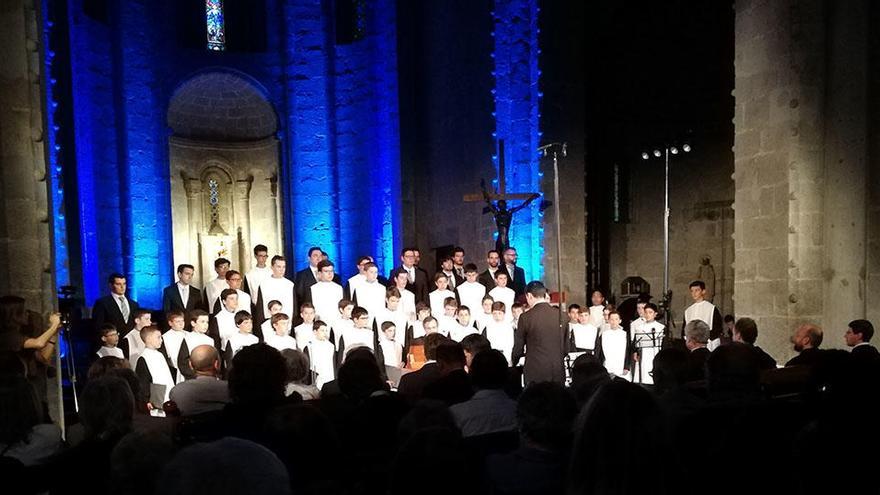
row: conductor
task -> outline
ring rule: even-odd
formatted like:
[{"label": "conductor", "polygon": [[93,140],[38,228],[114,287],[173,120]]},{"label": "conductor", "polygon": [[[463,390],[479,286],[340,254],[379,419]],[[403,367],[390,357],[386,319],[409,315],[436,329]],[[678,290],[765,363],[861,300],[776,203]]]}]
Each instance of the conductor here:
[{"label": "conductor", "polygon": [[518,323],[512,355],[512,362],[516,363],[525,354],[524,379],[526,385],[533,382],[549,381],[563,383],[565,379],[564,358],[568,351],[567,329],[562,323],[560,312],[549,304],[547,290],[540,281],[532,281],[526,287],[526,300],[530,309],[521,316]]}]

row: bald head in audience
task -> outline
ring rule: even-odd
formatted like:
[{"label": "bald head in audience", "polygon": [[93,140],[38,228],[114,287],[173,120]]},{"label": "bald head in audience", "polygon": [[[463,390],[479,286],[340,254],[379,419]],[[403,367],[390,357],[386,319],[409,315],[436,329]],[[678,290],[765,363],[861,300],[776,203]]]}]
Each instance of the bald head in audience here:
[{"label": "bald head in audience", "polygon": [[196,375],[209,376],[217,376],[220,367],[219,358],[217,351],[213,346],[205,345],[201,345],[194,348],[190,355],[190,363]]},{"label": "bald head in audience", "polygon": [[821,345],[823,338],[823,332],[821,328],[813,324],[803,324],[796,329],[791,341],[796,352],[801,352],[806,349],[817,348]]}]

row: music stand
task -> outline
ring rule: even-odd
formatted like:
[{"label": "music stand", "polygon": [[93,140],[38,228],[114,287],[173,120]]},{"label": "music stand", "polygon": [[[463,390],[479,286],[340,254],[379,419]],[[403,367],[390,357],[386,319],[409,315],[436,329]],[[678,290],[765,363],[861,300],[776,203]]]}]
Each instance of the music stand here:
[{"label": "music stand", "polygon": [[[664,334],[658,333],[656,329],[652,328],[650,333],[644,332],[640,332],[636,333],[633,343],[638,357],[638,378],[640,384],[644,384],[643,368],[645,350],[649,351],[652,364],[651,368],[653,369],[653,359],[662,347]],[[630,380],[635,382],[635,373]]]}]

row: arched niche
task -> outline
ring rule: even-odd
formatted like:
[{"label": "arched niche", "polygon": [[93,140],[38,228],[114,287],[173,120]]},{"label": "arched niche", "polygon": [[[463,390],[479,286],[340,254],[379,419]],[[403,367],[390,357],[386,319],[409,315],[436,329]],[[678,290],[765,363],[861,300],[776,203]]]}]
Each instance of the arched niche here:
[{"label": "arched niche", "polygon": [[167,120],[171,133],[169,146],[174,254],[174,264],[189,263],[196,267],[195,285],[201,286],[215,277],[212,262],[221,256],[231,260],[233,268],[246,273],[253,263],[252,246],[258,244],[267,244],[271,253],[280,253],[282,245],[280,203],[277,193],[279,162],[278,142],[275,136],[278,120],[273,107],[258,84],[245,75],[229,71],[215,70],[194,75],[179,85],[169,101]]}]

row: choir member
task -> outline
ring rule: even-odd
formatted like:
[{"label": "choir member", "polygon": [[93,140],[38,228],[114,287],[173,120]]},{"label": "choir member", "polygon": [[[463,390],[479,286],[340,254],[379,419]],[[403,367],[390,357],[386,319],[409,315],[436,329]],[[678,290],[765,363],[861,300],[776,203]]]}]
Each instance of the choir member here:
[{"label": "choir member", "polygon": [[113,356],[121,359],[125,359],[123,351],[118,346],[119,340],[119,334],[115,326],[111,323],[104,323],[99,329],[100,334],[101,336],[102,346],[96,353],[99,358],[107,356]]},{"label": "choir member", "polygon": [[493,303],[491,308],[492,320],[487,322],[482,334],[489,341],[491,348],[500,351],[506,358],[509,366],[512,366],[511,356],[514,344],[514,330],[510,321],[506,316],[507,311],[504,303],[499,301]]},{"label": "choir member", "polygon": [[138,359],[145,347],[145,343],[142,339],[141,330],[152,325],[152,315],[149,310],[139,309],[134,312],[134,328],[126,334],[120,342],[120,346],[129,360],[132,369],[135,367]]},{"label": "choir member", "polygon": [[278,313],[271,318],[271,322],[273,333],[267,336],[265,342],[279,351],[287,349],[298,349],[298,344],[297,340],[289,335],[290,318],[283,313]]},{"label": "choir member", "polygon": [[721,345],[721,335],[723,331],[723,318],[717,307],[705,299],[706,290],[704,281],[696,280],[689,285],[689,290],[694,303],[685,310],[683,329],[691,320],[700,320],[707,324],[710,330],[709,335],[709,342],[707,348],[711,351]]},{"label": "choir member", "polygon": [[210,310],[213,308],[216,301],[220,296],[223,290],[229,288],[226,278],[226,273],[229,269],[231,264],[229,260],[221,257],[215,260],[214,267],[217,277],[205,285],[205,307]]},{"label": "choir member", "polygon": [[298,308],[294,283],[284,276],[286,269],[286,259],[282,256],[276,255],[272,257],[270,265],[271,271],[271,275],[263,280],[260,285],[255,310],[258,320],[262,321],[270,314],[268,306],[269,301],[278,300],[282,305],[281,312],[290,316],[295,315]]},{"label": "choir member", "polygon": [[330,260],[321,260],[317,266],[317,273],[318,281],[309,288],[310,294],[309,299],[315,309],[317,319],[327,320],[332,318],[337,314],[339,301],[343,299],[343,287],[332,280],[335,274],[334,265]]},{"label": "choir member", "polygon": [[214,341],[208,334],[210,317],[207,312],[201,309],[196,309],[188,313],[188,318],[191,329],[186,335],[186,341],[191,354],[196,347],[202,345],[208,345],[216,348],[219,343]]},{"label": "choir member", "polygon": [[[242,289],[243,278],[240,272],[233,270],[228,270],[225,275],[228,288],[235,290],[238,295],[238,310],[252,311],[252,300],[249,294]],[[213,314],[215,314],[221,310],[219,298],[211,309]]]},{"label": "choir member", "polygon": [[455,298],[455,293],[448,289],[449,280],[445,274],[441,272],[435,274],[433,281],[435,289],[429,293],[428,302],[432,312],[432,316],[439,318],[444,312],[444,303],[447,298]]},{"label": "choir member", "polygon": [[598,336],[598,328],[591,323],[590,313],[586,311],[578,313],[578,322],[569,326],[571,333],[571,339],[573,342],[575,351],[582,352],[594,353],[596,345],[596,340]]},{"label": "choir member", "polygon": [[655,320],[659,309],[652,303],[645,303],[642,312],[644,316],[644,322],[637,326],[633,332],[631,325],[631,334],[633,339],[634,355],[633,381],[637,383],[653,384],[652,372],[654,358],[660,350],[663,343],[665,325]]},{"label": "choir member", "polygon": [[170,362],[176,373],[176,382],[178,383],[190,378],[194,378],[194,374],[189,364],[189,349],[186,339],[186,320],[183,312],[179,310],[173,310],[167,313],[166,319],[169,329],[163,336],[163,342],[164,354],[168,357]]},{"label": "choir member", "polygon": [[259,244],[254,247],[253,252],[257,264],[246,273],[243,286],[243,290],[249,294],[252,300],[256,300],[261,282],[271,275],[271,270],[267,263],[268,259],[268,249],[265,245]]},{"label": "choir member", "polygon": [[511,309],[516,297],[516,294],[514,290],[508,287],[509,277],[506,271],[498,270],[495,274],[495,280],[496,286],[489,291],[489,295],[493,298],[493,302],[502,302],[505,304],[506,312],[506,319],[512,320]]},{"label": "choir member", "polygon": [[596,354],[598,358],[603,364],[608,372],[619,377],[630,378],[631,362],[631,340],[629,334],[621,325],[621,317],[616,310],[609,313],[609,325],[598,337],[596,343]]},{"label": "choir member", "polygon": [[326,383],[336,379],[336,349],[333,343],[329,341],[330,331],[329,326],[321,320],[316,320],[313,325],[313,337],[303,351],[309,356],[311,370],[313,374],[313,382],[319,390]]},{"label": "choir member", "polygon": [[455,291],[460,304],[467,306],[476,312],[481,307],[483,298],[486,294],[487,290],[485,286],[477,281],[478,274],[476,265],[471,263],[464,266],[463,271],[465,279],[462,283],[457,286]]},{"label": "choir member", "polygon": [[268,303],[269,314],[265,320],[260,323],[260,335],[265,336],[273,334],[274,332],[272,325],[271,317],[277,314],[281,313],[282,305],[280,302],[281,301],[273,300]]},{"label": "choir member", "polygon": [[161,410],[165,402],[169,400],[169,393],[176,383],[173,367],[166,356],[159,350],[162,345],[162,335],[159,327],[151,325],[141,329],[141,340],[146,344],[141,354],[137,359],[135,367],[135,372],[140,383],[141,401],[146,402],[151,410]]},{"label": "choir member", "polygon": [[[366,264],[365,269],[365,277],[364,281],[358,284],[352,295],[352,301],[356,306],[366,308],[371,318],[370,323],[372,325],[372,317],[378,314],[385,306],[386,287],[381,284],[378,280],[378,267],[371,262]],[[327,316],[323,318],[325,321],[333,316]]]},{"label": "choir member", "polygon": [[237,332],[237,328],[235,322],[235,316],[238,311],[238,293],[233,289],[225,289],[221,294],[220,298],[222,310],[215,315],[211,321],[210,335],[218,341],[220,350],[225,349],[229,338]]},{"label": "choir member", "polygon": [[[313,324],[316,319],[316,312],[313,305],[307,302],[301,305],[300,316],[303,322],[294,328],[293,335],[297,343],[297,348],[301,350],[307,346],[313,335]],[[336,312],[338,313],[338,302]]]},{"label": "choir member", "polygon": [[604,295],[601,290],[594,290],[591,295],[591,302],[592,304],[589,309],[590,323],[598,328],[602,326],[605,322],[603,314],[606,303]]},{"label": "choir member", "polygon": [[[295,274],[294,279],[294,283],[296,287],[296,298],[301,302],[311,302],[309,288],[318,281],[317,268],[318,264],[323,258],[323,251],[318,247],[314,246],[309,248],[308,253],[308,266]],[[285,313],[289,315],[294,313]]]},{"label": "choir member", "polygon": [[460,342],[468,335],[481,333],[476,328],[471,320],[470,313],[470,309],[466,306],[459,306],[456,311],[456,323],[451,329],[449,337],[456,342]]},{"label": "choir member", "polygon": [[194,274],[194,266],[187,264],[180,264],[177,268],[178,281],[170,286],[163,288],[163,312],[167,315],[170,311],[176,310],[185,312],[200,308],[202,304],[202,295],[200,290],[190,285]]}]

